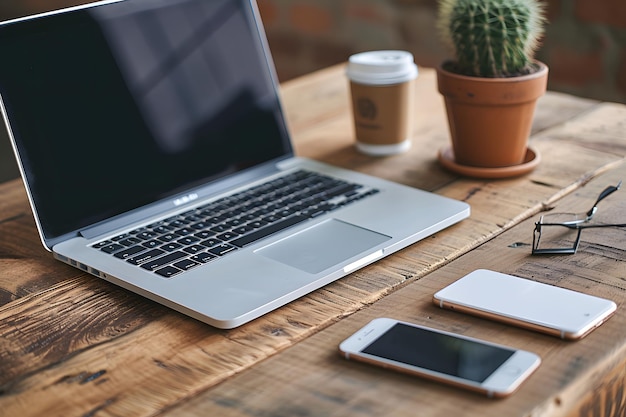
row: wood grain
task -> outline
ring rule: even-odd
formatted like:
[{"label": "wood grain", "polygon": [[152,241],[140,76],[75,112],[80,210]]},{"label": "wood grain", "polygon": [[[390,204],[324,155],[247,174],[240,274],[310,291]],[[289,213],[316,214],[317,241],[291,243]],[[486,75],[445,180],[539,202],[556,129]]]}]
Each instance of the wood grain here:
[{"label": "wood grain", "polygon": [[[540,402],[562,387],[555,381],[558,371],[539,373],[534,381],[548,386],[516,395],[503,406],[437,386],[346,363],[334,351],[337,342],[372,314],[384,311],[427,322],[443,316],[437,309],[411,310],[418,298],[455,277],[478,257],[512,272],[527,270],[548,273],[538,265],[522,267],[531,233],[513,226],[559,203],[564,196],[586,194],[596,178],[618,170],[626,152],[623,135],[626,106],[604,104],[549,92],[539,104],[532,143],[543,155],[543,163],[528,176],[503,180],[464,179],[443,170],[435,161],[436,151],[448,141],[442,102],[434,86],[434,71],[422,68],[417,86],[416,127],[410,152],[389,158],[372,158],[354,150],[347,85],[340,65],[285,84],[282,93],[297,153],[401,182],[471,203],[471,218],[235,330],[223,331],[208,326],[53,260],[40,243],[20,180],[0,184],[0,416],[68,416],[229,415],[361,415],[383,414],[391,403],[399,415],[412,413],[423,406],[419,393],[428,393],[424,414],[458,413],[460,405],[477,414],[486,410],[493,415],[504,410],[526,410],[531,416],[539,402],[547,411],[561,408]],[[617,236],[614,248],[589,245],[572,265],[556,268],[545,278],[584,275],[572,281],[587,285],[586,277],[606,278],[595,270],[598,251],[621,268],[623,257]],[[515,341],[548,354],[554,350],[554,341],[527,337],[519,331],[490,326],[477,328],[472,320],[457,317],[442,322],[450,329],[488,337],[513,335]],[[592,359],[606,354],[606,349],[595,345],[581,350]],[[506,237],[520,249],[488,249]],[[577,372],[561,383],[573,385]],[[597,382],[604,385],[599,366]],[[607,269],[605,275],[612,277],[615,271]]]},{"label": "wood grain", "polygon": [[[344,75],[344,65],[338,65],[286,83],[283,90],[286,114],[295,140],[297,153],[333,164],[357,170],[430,191],[435,191],[459,177],[442,169],[435,160],[438,149],[449,145],[449,135],[443,101],[437,91],[435,70],[421,67],[415,90],[414,128],[411,149],[405,154],[382,158],[363,155],[354,149],[354,129],[352,124],[348,83]],[[539,100],[533,127],[533,135],[561,124],[595,107],[599,102],[550,92]]]},{"label": "wood grain", "polygon": [[[516,242],[527,242],[535,219],[531,218],[440,269],[412,283],[374,304],[215,388],[170,411],[168,415],[191,416],[211,415],[230,416],[271,415],[377,416],[382,415],[462,415],[466,416],[623,415],[626,360],[626,280],[626,241],[623,230],[614,229],[607,233],[585,233],[579,252],[573,256],[532,257],[528,246],[511,245]],[[533,351],[541,355],[543,362],[538,371],[512,396],[503,400],[494,400],[439,384],[345,360],[336,351],[339,343],[372,318],[388,316]],[[440,309],[431,303],[432,294],[475,268],[489,268],[534,280],[612,299],[618,304],[618,313],[581,341],[572,342],[482,319]],[[579,192],[557,203],[560,211],[590,206],[606,184],[616,182],[626,174],[626,166],[622,166],[592,181]],[[616,221],[626,213],[626,198],[615,199],[602,208],[604,221]]]}]

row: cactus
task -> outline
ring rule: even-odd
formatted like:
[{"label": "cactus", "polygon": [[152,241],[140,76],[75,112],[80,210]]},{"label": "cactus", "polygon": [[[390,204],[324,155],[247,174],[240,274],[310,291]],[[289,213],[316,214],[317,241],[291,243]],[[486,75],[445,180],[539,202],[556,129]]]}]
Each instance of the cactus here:
[{"label": "cactus", "polygon": [[531,72],[534,55],[542,35],[545,21],[543,5],[537,0],[439,0],[438,28],[443,39],[454,51],[457,58],[454,71],[465,75],[485,77],[504,77],[520,75]]}]

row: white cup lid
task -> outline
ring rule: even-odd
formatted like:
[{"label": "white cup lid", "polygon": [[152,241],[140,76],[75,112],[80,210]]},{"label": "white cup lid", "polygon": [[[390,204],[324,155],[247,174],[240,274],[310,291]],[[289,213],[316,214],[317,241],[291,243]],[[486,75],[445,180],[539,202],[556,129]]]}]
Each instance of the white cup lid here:
[{"label": "white cup lid", "polygon": [[390,50],[385,50],[381,51],[372,51],[360,53],[350,56],[346,73],[348,78],[357,83],[373,85],[387,85],[400,83],[411,80],[417,77],[418,71],[412,54],[406,51]]}]

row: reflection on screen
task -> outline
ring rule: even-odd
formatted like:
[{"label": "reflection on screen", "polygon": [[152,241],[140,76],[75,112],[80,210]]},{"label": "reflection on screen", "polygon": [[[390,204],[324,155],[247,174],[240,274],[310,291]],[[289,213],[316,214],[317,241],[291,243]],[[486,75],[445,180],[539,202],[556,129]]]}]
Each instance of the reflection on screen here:
[{"label": "reflection on screen", "polygon": [[478,382],[482,382],[488,377],[514,353],[514,351],[459,339],[454,337],[406,325],[401,323],[396,325],[364,349],[364,353],[416,366],[422,368]]},{"label": "reflection on screen", "polygon": [[41,222],[48,238],[58,236],[218,178],[291,153],[267,64],[245,0],[127,0],[0,27],[0,89]]}]

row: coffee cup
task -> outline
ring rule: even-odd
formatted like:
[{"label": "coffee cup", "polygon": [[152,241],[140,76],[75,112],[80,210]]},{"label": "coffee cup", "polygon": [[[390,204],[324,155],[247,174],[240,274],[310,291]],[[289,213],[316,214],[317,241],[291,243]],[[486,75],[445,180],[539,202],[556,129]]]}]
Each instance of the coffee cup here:
[{"label": "coffee cup", "polygon": [[350,56],[347,68],[346,75],[350,82],[351,97],[357,149],[365,154],[379,156],[390,155],[403,152],[410,149],[413,117],[414,81],[419,73],[411,53],[404,51],[386,50],[365,52]]}]

